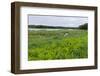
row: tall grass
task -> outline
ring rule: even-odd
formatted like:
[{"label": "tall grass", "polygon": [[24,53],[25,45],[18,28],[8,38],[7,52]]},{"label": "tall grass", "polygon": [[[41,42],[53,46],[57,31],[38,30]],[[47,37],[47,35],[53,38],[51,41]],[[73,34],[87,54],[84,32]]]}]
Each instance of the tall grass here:
[{"label": "tall grass", "polygon": [[[62,59],[73,59],[86,58],[88,57],[88,53],[87,48],[88,50],[88,45],[87,45],[88,43],[87,36],[88,38],[87,34],[88,34],[86,30],[67,30],[63,29],[61,30],[55,30],[57,31],[53,30],[51,31],[43,30],[33,31],[35,30],[28,31],[28,60],[47,60]],[[67,34],[65,37],[66,32]]]}]

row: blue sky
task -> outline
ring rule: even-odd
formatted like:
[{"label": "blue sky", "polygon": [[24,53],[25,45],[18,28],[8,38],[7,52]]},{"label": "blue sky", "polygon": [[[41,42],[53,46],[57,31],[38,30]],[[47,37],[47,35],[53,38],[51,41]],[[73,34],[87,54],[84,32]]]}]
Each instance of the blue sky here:
[{"label": "blue sky", "polygon": [[28,25],[42,25],[53,26],[57,26],[70,27],[77,27],[82,24],[87,23],[88,23],[88,17],[84,17],[72,16],[53,16],[39,15],[29,15],[28,18]]}]

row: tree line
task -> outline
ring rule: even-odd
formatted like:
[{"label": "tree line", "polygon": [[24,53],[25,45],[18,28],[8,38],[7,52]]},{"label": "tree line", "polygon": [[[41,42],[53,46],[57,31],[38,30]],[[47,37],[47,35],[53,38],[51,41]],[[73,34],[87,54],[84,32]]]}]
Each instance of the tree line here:
[{"label": "tree line", "polygon": [[79,26],[79,29],[86,29],[87,31],[88,27],[88,23],[86,23],[84,24]]},{"label": "tree line", "polygon": [[83,29],[87,30],[88,28],[88,23],[84,23],[86,24],[83,24],[78,27],[67,27],[57,26],[53,26],[41,25],[28,25],[28,28],[46,28],[59,29]]}]

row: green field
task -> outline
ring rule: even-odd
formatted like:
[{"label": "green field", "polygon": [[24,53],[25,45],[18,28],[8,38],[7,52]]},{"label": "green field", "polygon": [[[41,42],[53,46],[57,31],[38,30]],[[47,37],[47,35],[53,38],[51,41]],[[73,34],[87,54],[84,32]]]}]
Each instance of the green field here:
[{"label": "green field", "polygon": [[67,29],[61,29],[59,30],[36,30],[38,31],[32,30],[28,30],[28,58],[29,62],[31,60],[48,60],[63,59],[72,59],[87,58],[88,56],[88,34],[87,30],[83,30],[75,29],[71,30]]}]

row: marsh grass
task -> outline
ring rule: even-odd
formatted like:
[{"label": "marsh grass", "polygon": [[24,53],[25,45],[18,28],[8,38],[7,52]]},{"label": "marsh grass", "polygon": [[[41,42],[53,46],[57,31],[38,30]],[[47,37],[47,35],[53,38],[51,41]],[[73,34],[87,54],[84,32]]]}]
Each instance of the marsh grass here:
[{"label": "marsh grass", "polygon": [[[88,38],[87,34],[88,36],[87,30],[79,30],[73,29],[75,30],[60,29],[62,30],[55,30],[57,31],[53,30],[52,31],[44,30],[37,30],[39,31],[31,30],[32,31],[28,30],[28,58],[29,62],[31,60],[48,60],[63,59],[72,59],[87,58],[88,56]],[[65,37],[64,35],[67,33],[67,34]]]}]

